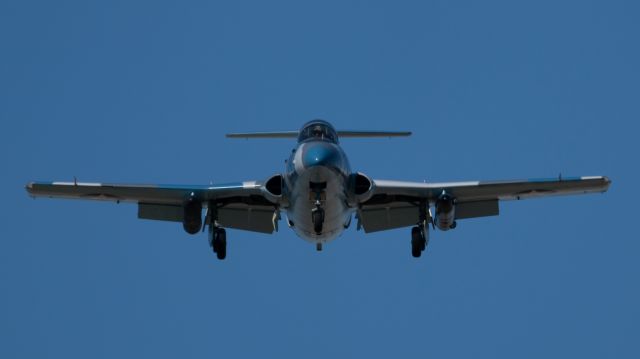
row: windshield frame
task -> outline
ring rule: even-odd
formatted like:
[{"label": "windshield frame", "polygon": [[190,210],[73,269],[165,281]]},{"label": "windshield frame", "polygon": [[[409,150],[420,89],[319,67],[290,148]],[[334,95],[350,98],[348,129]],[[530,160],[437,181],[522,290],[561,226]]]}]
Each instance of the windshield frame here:
[{"label": "windshield frame", "polygon": [[299,131],[298,142],[303,142],[313,140],[317,140],[329,142],[336,144],[338,143],[338,138],[337,133],[333,127],[329,124],[322,121],[313,122],[306,124],[300,132]]}]

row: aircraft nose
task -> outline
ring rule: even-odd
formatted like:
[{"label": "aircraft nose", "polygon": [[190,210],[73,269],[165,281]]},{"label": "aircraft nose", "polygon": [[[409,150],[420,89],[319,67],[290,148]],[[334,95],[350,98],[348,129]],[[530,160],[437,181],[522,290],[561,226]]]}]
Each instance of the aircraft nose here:
[{"label": "aircraft nose", "polygon": [[303,154],[303,164],[305,168],[317,166],[334,167],[339,167],[340,155],[337,149],[332,145],[323,143],[319,143],[308,146]]}]

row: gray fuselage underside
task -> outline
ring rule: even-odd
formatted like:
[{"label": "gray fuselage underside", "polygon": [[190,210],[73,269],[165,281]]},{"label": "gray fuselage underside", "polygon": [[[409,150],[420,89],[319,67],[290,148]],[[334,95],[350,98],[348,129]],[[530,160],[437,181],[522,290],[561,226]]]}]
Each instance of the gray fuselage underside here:
[{"label": "gray fuselage underside", "polygon": [[[285,177],[284,194],[287,198],[289,204],[286,211],[289,224],[300,237],[311,242],[325,242],[335,239],[349,226],[354,209],[349,207],[347,191],[351,172],[348,160],[344,152],[338,144],[323,140],[313,139],[299,143],[287,162],[287,171]],[[317,199],[324,212],[324,220],[321,233],[315,233],[312,212],[317,205]],[[322,185],[322,190],[318,191],[316,187]]]}]

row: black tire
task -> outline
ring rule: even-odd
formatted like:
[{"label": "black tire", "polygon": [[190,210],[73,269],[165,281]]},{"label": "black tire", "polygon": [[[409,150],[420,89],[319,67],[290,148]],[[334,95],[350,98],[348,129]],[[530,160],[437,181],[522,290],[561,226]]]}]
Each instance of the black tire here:
[{"label": "black tire", "polygon": [[422,250],[421,250],[419,245],[414,245],[412,242],[412,255],[414,258],[418,258],[421,257]]},{"label": "black tire", "polygon": [[323,226],[324,214],[322,210],[317,210],[312,213],[312,219],[314,226],[314,231],[318,234],[322,233]]},{"label": "black tire", "polygon": [[427,243],[423,229],[419,226],[416,226],[412,228],[412,245],[414,245],[418,247],[421,252],[425,250],[426,248]]},{"label": "black tire", "polygon": [[411,234],[411,247],[412,257],[417,258],[421,256],[422,248],[422,244],[424,240],[420,227],[416,226],[412,227]]},{"label": "black tire", "polygon": [[226,257],[227,248],[226,233],[225,229],[221,228],[216,230],[213,246],[218,259],[221,260],[225,259]]},{"label": "black tire", "polygon": [[422,251],[424,251],[426,247],[426,241],[423,230],[418,226],[414,226],[411,231],[411,235],[412,255],[413,257],[417,258],[421,256]]},{"label": "black tire", "polygon": [[216,253],[217,259],[222,260],[224,260],[226,257],[226,248],[222,250],[220,250],[217,252]]},{"label": "black tire", "polygon": [[423,236],[421,229],[417,226],[413,226],[411,232],[411,236],[412,242],[418,243],[424,239]]}]

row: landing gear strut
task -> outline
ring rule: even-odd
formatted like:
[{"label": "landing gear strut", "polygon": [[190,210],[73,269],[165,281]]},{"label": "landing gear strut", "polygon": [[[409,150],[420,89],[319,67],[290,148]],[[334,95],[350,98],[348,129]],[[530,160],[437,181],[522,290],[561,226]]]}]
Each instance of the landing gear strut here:
[{"label": "landing gear strut", "polygon": [[226,237],[226,232],[224,228],[215,227],[210,225],[210,245],[214,253],[216,253],[218,259],[222,260],[226,258],[226,248],[227,244]]}]

